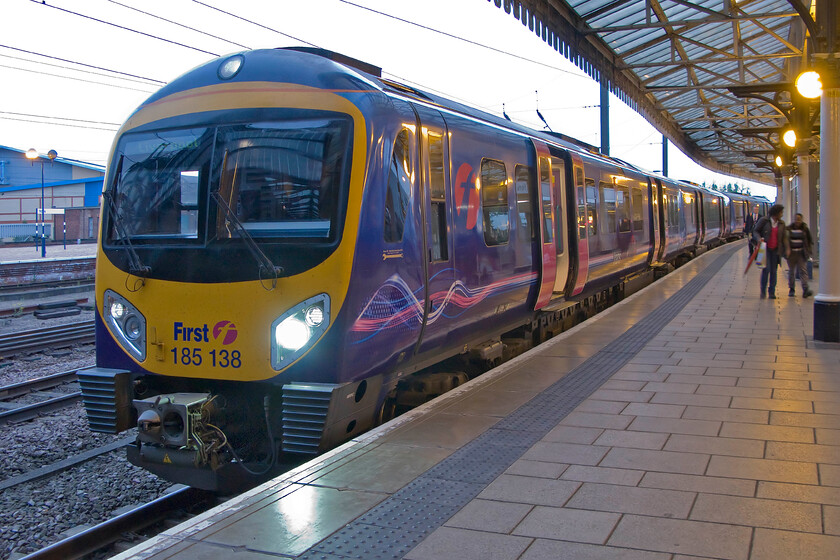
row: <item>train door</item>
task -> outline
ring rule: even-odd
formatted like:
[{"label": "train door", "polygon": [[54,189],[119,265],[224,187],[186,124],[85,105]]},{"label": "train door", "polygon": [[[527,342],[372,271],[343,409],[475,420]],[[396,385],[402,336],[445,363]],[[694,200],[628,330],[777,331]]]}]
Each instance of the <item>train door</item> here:
[{"label": "train door", "polygon": [[424,352],[441,343],[451,328],[442,314],[447,298],[455,282],[455,272],[452,263],[454,247],[452,237],[451,199],[449,137],[445,121],[438,112],[422,107],[416,107],[421,122],[420,139],[421,212],[424,224],[424,266],[425,286],[423,303],[423,318],[416,353]]},{"label": "train door", "polygon": [[662,262],[665,258],[668,242],[668,220],[666,219],[668,215],[668,199],[663,185],[659,179],[654,179],[652,186],[654,198],[653,212],[657,217],[658,226],[657,231],[659,243],[659,249],[656,255],[656,260]]},{"label": "train door", "polygon": [[536,228],[540,231],[539,240],[541,249],[540,270],[540,286],[535,309],[539,309],[545,306],[551,299],[555,286],[557,250],[555,240],[554,211],[554,195],[551,157],[547,145],[534,139],[532,142],[537,155],[538,203],[537,214],[540,218],[541,227]]},{"label": "train door", "polygon": [[660,194],[660,190],[656,181],[648,177],[647,182],[648,199],[650,202],[648,206],[649,216],[649,231],[652,249],[650,259],[651,262],[661,261],[662,249],[664,244],[660,227],[661,220],[659,212],[662,204]]},{"label": "train door", "polygon": [[551,172],[553,185],[554,197],[556,264],[556,270],[554,288],[554,293],[560,295],[565,294],[569,273],[569,264],[570,260],[567,218],[566,181],[566,165],[564,160],[554,152],[551,161]]},{"label": "train door", "polygon": [[573,186],[570,190],[576,195],[577,238],[577,262],[573,264],[574,286],[572,290],[572,295],[576,295],[582,292],[588,277],[589,263],[589,249],[588,232],[590,220],[588,212],[594,213],[594,208],[587,208],[586,200],[584,167],[582,158],[577,154],[572,153],[573,169]]}]

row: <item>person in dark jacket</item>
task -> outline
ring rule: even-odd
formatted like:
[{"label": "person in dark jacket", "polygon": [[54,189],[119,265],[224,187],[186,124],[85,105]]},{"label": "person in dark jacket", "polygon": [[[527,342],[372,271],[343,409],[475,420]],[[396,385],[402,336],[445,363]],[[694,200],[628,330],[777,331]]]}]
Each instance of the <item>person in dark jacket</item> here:
[{"label": "person in dark jacket", "polygon": [[810,231],[807,225],[803,220],[803,215],[800,213],[796,213],[794,223],[787,226],[790,248],[790,254],[788,258],[789,274],[789,297],[795,296],[795,279],[796,273],[798,270],[803,292],[803,298],[808,298],[813,294],[809,288],[808,282],[807,263],[812,253],[813,242]]},{"label": "person in dark jacket", "polygon": [[753,208],[751,213],[747,214],[745,220],[744,233],[748,236],[749,254],[752,255],[757,247],[752,235],[756,223],[759,218],[758,209],[757,206]]},{"label": "person in dark jacket", "polygon": [[780,265],[782,257],[788,258],[790,250],[786,226],[781,219],[784,208],[782,204],[775,204],[770,209],[767,216],[763,216],[757,221],[752,235],[757,244],[763,240],[766,244],[766,264],[761,273],[760,288],[760,295],[762,299],[769,296],[770,299],[776,299],[775,290],[777,282],[777,269]]}]

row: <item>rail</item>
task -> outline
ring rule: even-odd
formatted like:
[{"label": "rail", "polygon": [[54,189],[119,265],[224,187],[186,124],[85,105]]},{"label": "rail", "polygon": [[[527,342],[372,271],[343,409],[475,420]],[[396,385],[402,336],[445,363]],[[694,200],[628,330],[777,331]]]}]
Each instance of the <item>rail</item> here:
[{"label": "rail", "polygon": [[25,352],[34,352],[46,349],[61,348],[78,344],[91,343],[95,342],[95,321],[91,320],[73,324],[37,329],[4,335],[0,341],[0,358],[7,358]]},{"label": "rail", "polygon": [[21,560],[75,560],[102,549],[120,540],[123,533],[137,532],[167,518],[177,511],[192,508],[203,503],[214,504],[216,499],[213,493],[193,488],[187,487],[166,495],[132,510],[26,556]]}]

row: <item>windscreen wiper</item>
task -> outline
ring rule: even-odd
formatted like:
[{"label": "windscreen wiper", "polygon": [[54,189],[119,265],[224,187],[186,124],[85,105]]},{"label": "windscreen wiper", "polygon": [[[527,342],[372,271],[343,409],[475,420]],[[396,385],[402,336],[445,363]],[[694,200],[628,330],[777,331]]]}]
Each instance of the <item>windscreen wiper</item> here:
[{"label": "windscreen wiper", "polygon": [[278,276],[284,272],[283,266],[276,266],[267,255],[263,252],[250,234],[235,214],[219,191],[214,191],[211,195],[219,207],[225,214],[225,220],[224,224],[226,228],[232,225],[239,235],[244,241],[249,250],[259,265],[259,273],[260,279],[262,282],[264,273],[271,278],[271,289],[275,289]]},{"label": "windscreen wiper", "polygon": [[[143,264],[136,251],[132,245],[124,223],[117,212],[115,204],[115,199],[113,195],[116,191],[122,169],[123,159],[124,156],[120,156],[112,189],[103,193],[103,197],[108,210],[108,215],[110,219],[113,230],[116,235],[116,241],[122,244],[121,247],[125,248],[128,254],[130,274],[143,278],[148,277],[152,270],[149,266]],[[116,243],[114,247],[119,247]]]}]

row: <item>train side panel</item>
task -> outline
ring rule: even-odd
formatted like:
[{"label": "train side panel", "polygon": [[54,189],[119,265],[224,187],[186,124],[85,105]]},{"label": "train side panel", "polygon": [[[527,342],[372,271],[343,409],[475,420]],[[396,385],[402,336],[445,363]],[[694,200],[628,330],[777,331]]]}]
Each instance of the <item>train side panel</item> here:
[{"label": "train side panel", "polygon": [[578,228],[586,233],[588,244],[588,273],[585,293],[592,293],[614,283],[621,278],[642,270],[647,264],[652,246],[650,214],[646,209],[650,203],[647,177],[629,169],[617,167],[611,162],[606,162],[584,154],[585,191],[578,203],[581,208],[578,215],[586,215],[586,228]]}]

